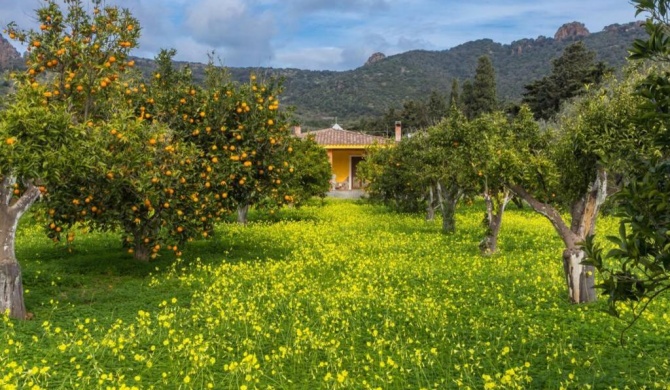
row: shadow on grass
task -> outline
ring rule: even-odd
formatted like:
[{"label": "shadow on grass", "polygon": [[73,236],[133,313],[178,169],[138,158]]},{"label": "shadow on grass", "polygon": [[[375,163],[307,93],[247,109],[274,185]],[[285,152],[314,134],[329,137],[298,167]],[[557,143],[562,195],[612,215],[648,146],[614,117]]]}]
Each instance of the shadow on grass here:
[{"label": "shadow on grass", "polygon": [[[26,307],[38,320],[51,319],[54,312],[58,311],[58,321],[73,320],[90,306],[91,313],[95,312],[99,321],[112,321],[124,312],[123,317],[134,316],[138,311],[155,305],[166,299],[176,298],[184,305],[189,305],[192,291],[181,286],[177,278],[162,280],[158,287],[150,287],[151,278],[163,275],[176,264],[177,259],[173,252],[164,250],[160,252],[158,258],[149,262],[142,262],[135,259],[122,247],[120,235],[115,233],[98,233],[78,234],[72,248],[51,242],[31,219],[26,219],[18,236],[16,255],[22,267]],[[184,245],[184,256],[178,265],[187,267],[197,259],[204,264],[216,265],[224,262],[233,263],[285,258],[299,245],[265,233],[263,229],[248,229],[233,223],[223,223],[216,227],[216,233],[211,239],[192,242]],[[284,209],[274,215],[253,211],[249,214],[250,224],[270,225],[284,221],[318,222],[316,215],[302,210]],[[68,312],[80,313],[69,319]],[[108,313],[107,317],[101,319],[98,313]]]}]

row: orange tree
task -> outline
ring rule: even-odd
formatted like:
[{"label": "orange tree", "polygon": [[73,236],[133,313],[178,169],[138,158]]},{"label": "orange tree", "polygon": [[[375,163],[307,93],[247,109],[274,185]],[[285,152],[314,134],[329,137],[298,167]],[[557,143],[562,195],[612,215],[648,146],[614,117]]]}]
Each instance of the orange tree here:
[{"label": "orange tree", "polygon": [[272,209],[293,200],[286,181],[295,169],[289,161],[294,149],[290,146],[289,112],[280,110],[278,97],[282,90],[281,83],[274,79],[260,81],[252,74],[248,83],[232,84],[224,70],[209,64],[205,86],[198,111],[189,118],[185,113],[182,117],[191,127],[186,139],[194,143],[201,152],[200,160],[202,188],[200,194],[204,199],[203,211],[209,210],[199,218],[219,218],[230,210],[238,209],[238,222],[246,223],[249,206]]},{"label": "orange tree", "polygon": [[0,262],[0,311],[7,311],[15,318],[25,318],[26,312],[23,297],[21,271],[14,252],[15,233],[19,218],[58,180],[58,174],[64,167],[76,165],[84,166],[96,164],[96,153],[85,153],[102,131],[101,123],[105,123],[115,111],[110,96],[112,87],[132,64],[128,59],[128,53],[136,44],[139,33],[138,23],[128,11],[113,7],[101,7],[102,0],[92,0],[92,13],[86,13],[81,1],[65,0],[67,12],[63,12],[55,0],[48,0],[36,11],[39,30],[22,30],[12,23],[5,29],[9,37],[28,45],[27,71],[14,75],[14,93],[8,100],[0,117],[0,136],[3,140],[0,152],[0,238],[3,250]]},{"label": "orange tree", "polygon": [[190,145],[176,142],[165,126],[158,121],[139,120],[132,111],[125,110],[101,126],[104,130],[93,146],[101,163],[83,168],[65,169],[59,172],[60,181],[53,186],[53,191],[45,199],[49,235],[57,240],[68,230],[67,242],[74,241],[74,224],[83,225],[89,229],[104,230],[121,229],[124,234],[124,243],[137,259],[145,261],[156,257],[161,247],[168,247],[179,254],[179,245],[200,228],[189,216],[193,214],[193,202],[182,195],[190,190],[190,178],[194,173],[193,161],[197,160],[197,153]]},{"label": "orange tree", "polygon": [[[55,239],[60,239],[64,229],[72,228],[76,224],[84,224],[90,229],[104,230],[121,229],[124,234],[124,244],[136,259],[144,261],[155,258],[163,247],[180,254],[180,245],[200,234],[206,235],[212,228],[211,218],[203,217],[206,202],[198,194],[201,187],[199,153],[192,144],[183,141],[181,134],[192,122],[198,107],[192,103],[199,90],[192,86],[188,69],[177,70],[172,67],[171,58],[174,52],[162,51],[157,59],[158,68],[150,81],[145,83],[135,77],[118,84],[116,89],[117,114],[105,123],[103,131],[94,148],[98,151],[100,164],[63,171],[54,194],[47,197],[49,234]],[[68,243],[74,240],[74,231],[70,229],[67,236]],[[192,119],[183,122],[182,115]]]}]

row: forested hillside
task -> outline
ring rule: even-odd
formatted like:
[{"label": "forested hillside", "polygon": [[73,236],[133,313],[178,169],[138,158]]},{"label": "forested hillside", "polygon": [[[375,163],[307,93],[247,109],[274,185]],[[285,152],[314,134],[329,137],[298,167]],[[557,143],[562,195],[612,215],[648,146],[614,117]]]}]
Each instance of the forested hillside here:
[{"label": "forested hillside", "polygon": [[[590,33],[579,22],[563,25],[553,38],[547,37],[520,40],[504,45],[489,39],[471,41],[447,50],[439,51],[418,50],[386,57],[378,56],[370,63],[353,70],[343,72],[264,68],[229,68],[231,75],[236,80],[247,80],[252,70],[259,74],[276,74],[284,77],[286,88],[284,103],[295,106],[299,120],[308,128],[329,125],[337,117],[342,124],[353,123],[364,117],[380,116],[391,107],[401,107],[403,102],[409,100],[425,100],[433,90],[445,95],[449,94],[453,79],[464,80],[472,77],[479,57],[486,54],[490,57],[496,71],[498,98],[503,102],[515,102],[520,100],[525,85],[548,74],[551,68],[551,60],[559,56],[565,48],[576,40],[583,40],[587,47],[597,53],[598,59],[617,69],[623,67],[629,46],[633,40],[644,36],[644,30],[636,23],[608,26],[602,32]],[[204,77],[204,64],[189,63],[197,80]],[[154,67],[153,60],[137,59],[138,66],[147,73]],[[10,64],[0,64],[1,71]]]}]

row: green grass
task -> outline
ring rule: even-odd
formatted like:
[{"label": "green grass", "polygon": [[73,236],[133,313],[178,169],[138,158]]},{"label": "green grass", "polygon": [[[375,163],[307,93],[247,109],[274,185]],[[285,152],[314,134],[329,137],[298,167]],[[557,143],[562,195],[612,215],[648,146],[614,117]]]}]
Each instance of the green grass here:
[{"label": "green grass", "polygon": [[[323,207],[311,206],[298,210],[286,209],[271,218],[251,214],[252,223],[246,227],[230,224],[219,226],[216,239],[189,244],[182,260],[166,254],[157,261],[142,265],[127,257],[115,235],[78,234],[73,254],[45,239],[38,228],[24,222],[18,240],[18,256],[23,266],[27,309],[36,315],[33,321],[17,322],[6,319],[0,322],[0,386],[23,388],[204,388],[260,389],[372,388],[393,389],[444,388],[670,388],[670,323],[668,300],[660,299],[636,326],[625,335],[626,347],[619,346],[620,333],[626,324],[605,314],[606,301],[581,306],[569,304],[560,261],[561,245],[549,223],[529,211],[510,210],[503,223],[498,256],[482,257],[477,251],[482,213],[481,204],[459,210],[457,234],[441,235],[439,222],[426,223],[420,215],[393,214],[381,207],[333,199]],[[616,220],[602,219],[599,228],[602,232],[616,230]]]}]

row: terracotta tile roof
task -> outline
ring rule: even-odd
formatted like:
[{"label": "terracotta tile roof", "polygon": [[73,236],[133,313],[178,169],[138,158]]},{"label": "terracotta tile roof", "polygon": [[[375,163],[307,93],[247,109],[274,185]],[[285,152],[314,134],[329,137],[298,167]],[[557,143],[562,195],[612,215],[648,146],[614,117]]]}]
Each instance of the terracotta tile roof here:
[{"label": "terracotta tile roof", "polygon": [[328,128],[309,132],[301,133],[299,137],[304,138],[310,135],[314,136],[316,142],[321,145],[326,146],[367,146],[375,144],[384,144],[394,141],[390,138],[377,136],[346,130],[339,128]]}]

